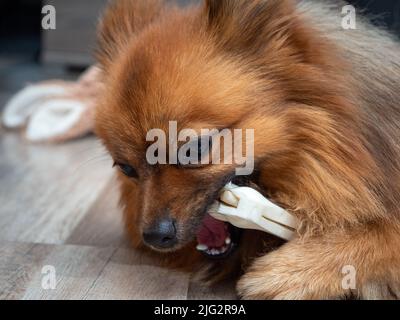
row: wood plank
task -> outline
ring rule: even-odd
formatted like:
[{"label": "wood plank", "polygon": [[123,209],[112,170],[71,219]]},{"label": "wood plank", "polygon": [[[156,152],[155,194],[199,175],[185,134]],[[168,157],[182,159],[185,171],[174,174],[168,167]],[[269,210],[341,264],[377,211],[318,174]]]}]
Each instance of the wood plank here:
[{"label": "wood plank", "polygon": [[[112,255],[115,249],[113,248],[98,248],[81,246],[59,245],[55,245],[47,256],[41,261],[41,265],[27,286],[22,299],[31,300],[78,300],[82,299],[94,283]],[[54,267],[55,273],[56,285],[55,289],[46,289],[42,287],[42,282],[44,275],[41,270],[45,266],[50,266]],[[40,252],[43,246],[39,245],[34,248]]]},{"label": "wood plank", "polygon": [[[103,248],[83,246],[62,245],[25,244],[2,242],[0,246],[0,299],[6,299],[49,300],[108,299],[124,300],[129,299],[187,299],[190,274],[160,268],[159,262],[140,252],[127,249]],[[56,286],[54,290],[42,288],[42,280],[46,275],[42,273],[44,266],[53,266],[55,271]]]},{"label": "wood plank", "polygon": [[60,145],[33,145],[25,142],[17,135],[5,132],[0,139],[0,178],[1,182],[0,187],[0,240],[60,244],[64,242],[79,223],[99,196],[112,177],[111,160],[102,152],[95,138],[87,138]]},{"label": "wood plank", "polygon": [[186,299],[189,285],[190,274],[162,268],[158,265],[157,261],[150,258],[144,254],[132,250],[122,249],[118,249],[112,257],[93,286],[86,295],[85,299],[93,300],[112,299],[124,300],[145,299],[152,299],[156,300],[163,299]]},{"label": "wood plank", "polygon": [[21,298],[32,274],[34,271],[32,260],[28,254],[35,244],[15,243],[0,243],[0,300],[11,299],[17,299]]},{"label": "wood plank", "polygon": [[[32,299],[36,300],[73,299],[101,300],[106,299],[120,300],[143,299],[204,299],[209,300],[236,299],[233,282],[210,288],[196,282],[190,282],[190,274],[171,270],[160,267],[159,260],[155,260],[143,253],[127,249],[103,248],[83,246],[12,243],[0,243],[0,299]],[[53,266],[56,272],[55,276],[57,284],[55,290],[47,290],[41,287],[44,275],[42,271],[44,266]]]},{"label": "wood plank", "polygon": [[194,281],[190,281],[187,299],[190,300],[237,300],[237,295],[235,289],[235,281],[230,281],[223,283],[210,287],[204,285],[204,284]]},{"label": "wood plank", "polygon": [[122,219],[122,213],[119,207],[119,195],[118,184],[115,178],[111,180],[96,201],[73,231],[66,241],[67,244],[97,246],[129,247],[129,242],[124,233],[124,229]]}]

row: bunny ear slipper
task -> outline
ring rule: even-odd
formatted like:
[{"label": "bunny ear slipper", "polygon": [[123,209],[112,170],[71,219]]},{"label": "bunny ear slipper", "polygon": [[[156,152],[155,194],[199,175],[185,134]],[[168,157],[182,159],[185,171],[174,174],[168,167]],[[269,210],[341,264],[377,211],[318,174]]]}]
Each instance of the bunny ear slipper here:
[{"label": "bunny ear slipper", "polygon": [[77,82],[70,82],[54,80],[28,86],[15,95],[8,103],[5,107],[2,120],[4,127],[12,129],[26,128],[25,133],[25,137],[32,142],[61,142],[83,136],[93,131],[94,107],[95,109],[97,94],[101,87],[99,76],[100,70],[96,67],[92,67],[86,72],[85,72]]},{"label": "bunny ear slipper", "polygon": [[84,100],[61,98],[63,97],[55,97],[42,102],[37,110],[31,116],[27,125],[25,133],[27,140],[34,142],[43,142],[47,141],[52,142],[61,142],[83,136],[91,132],[93,127],[93,115],[92,109],[94,108],[93,104]]},{"label": "bunny ear slipper", "polygon": [[36,85],[30,85],[18,92],[5,106],[3,114],[3,123],[5,127],[12,129],[20,128],[26,125],[28,119],[39,106],[42,101],[47,98],[53,96],[60,96],[66,94],[69,88],[67,87],[71,84],[66,83],[50,82]]}]

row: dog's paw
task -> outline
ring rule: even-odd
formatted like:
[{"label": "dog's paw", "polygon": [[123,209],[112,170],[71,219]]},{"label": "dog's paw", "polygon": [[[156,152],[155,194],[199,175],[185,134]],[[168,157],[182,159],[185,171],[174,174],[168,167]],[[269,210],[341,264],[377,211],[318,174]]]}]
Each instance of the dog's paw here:
[{"label": "dog's paw", "polygon": [[341,269],[329,264],[324,264],[323,259],[319,261],[307,252],[302,256],[302,250],[292,252],[290,245],[289,247],[278,250],[256,260],[255,262],[245,275],[239,280],[237,288],[238,293],[241,298],[250,300],[269,299],[285,300],[320,299],[337,299],[352,295],[351,291],[342,289],[342,278]]},{"label": "dog's paw", "polygon": [[361,256],[350,251],[337,250],[333,245],[329,249],[321,247],[322,241],[314,241],[306,244],[299,241],[295,241],[285,245],[277,250],[257,259],[237,284],[238,295],[244,299],[296,299],[300,300],[307,299],[400,299],[400,278],[396,267],[393,272],[376,276],[374,258],[369,261],[355,259]]},{"label": "dog's paw", "polygon": [[361,289],[359,298],[369,300],[396,300],[400,299],[400,284],[393,281],[388,282],[370,282],[363,285]]}]

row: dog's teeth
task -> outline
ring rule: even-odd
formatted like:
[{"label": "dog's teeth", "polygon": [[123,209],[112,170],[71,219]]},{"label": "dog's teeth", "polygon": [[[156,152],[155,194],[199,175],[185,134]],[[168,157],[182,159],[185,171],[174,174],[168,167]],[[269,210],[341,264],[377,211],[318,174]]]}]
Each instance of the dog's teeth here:
[{"label": "dog's teeth", "polygon": [[206,245],[202,244],[198,244],[196,248],[198,251],[207,251],[208,249],[208,247]]},{"label": "dog's teeth", "polygon": [[231,240],[228,236],[225,240],[225,244],[227,245],[231,244]]}]

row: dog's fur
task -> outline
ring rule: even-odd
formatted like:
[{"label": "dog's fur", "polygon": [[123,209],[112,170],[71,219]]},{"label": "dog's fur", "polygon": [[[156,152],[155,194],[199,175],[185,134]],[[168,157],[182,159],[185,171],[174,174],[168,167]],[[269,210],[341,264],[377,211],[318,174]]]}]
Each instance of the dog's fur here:
[{"label": "dog's fur", "polygon": [[[389,34],[357,16],[357,30],[344,30],[341,26],[341,2],[330,6],[328,1],[254,0],[206,0],[203,4],[182,9],[160,0],[120,0],[110,6],[101,22],[99,34],[99,60],[104,71],[105,90],[96,120],[96,131],[116,161],[130,164],[138,169],[140,177],[137,181],[120,176],[126,228],[135,246],[142,247],[141,231],[167,209],[178,222],[179,244],[175,253],[159,254],[168,265],[191,270],[209,265],[210,279],[218,280],[245,272],[238,284],[238,294],[244,298],[342,298],[350,295],[362,298],[400,298],[400,255],[398,251],[400,236],[400,47]],[[233,176],[233,166],[211,166],[195,169],[178,168],[172,165],[150,167],[145,161],[146,131],[155,128],[168,129],[168,120],[177,120],[180,128],[254,128],[257,175],[250,178],[271,199],[297,215],[301,222],[298,238],[279,247],[279,241],[261,232],[245,231],[236,255],[219,262],[207,262],[194,248],[193,236],[207,208],[223,185]],[[350,264],[356,268],[356,289],[350,291],[342,288],[342,268]]]}]

